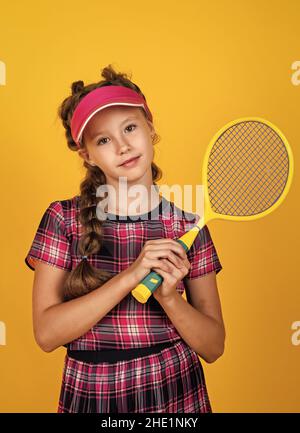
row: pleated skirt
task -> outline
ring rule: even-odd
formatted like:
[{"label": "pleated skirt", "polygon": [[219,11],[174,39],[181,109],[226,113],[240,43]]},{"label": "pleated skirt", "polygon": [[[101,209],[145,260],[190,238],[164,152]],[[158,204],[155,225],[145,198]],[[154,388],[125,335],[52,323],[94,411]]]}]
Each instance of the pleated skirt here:
[{"label": "pleated skirt", "polygon": [[181,338],[170,347],[164,348],[160,352],[123,361],[112,362],[102,362],[97,364],[76,360],[66,354],[64,364],[59,402],[57,412],[62,413],[201,413],[212,412],[201,361],[198,356]]}]

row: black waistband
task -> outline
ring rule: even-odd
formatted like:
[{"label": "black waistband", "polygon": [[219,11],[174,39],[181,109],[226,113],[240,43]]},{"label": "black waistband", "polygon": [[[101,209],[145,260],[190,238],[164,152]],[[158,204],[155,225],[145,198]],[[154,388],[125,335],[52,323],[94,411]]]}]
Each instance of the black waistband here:
[{"label": "black waistband", "polygon": [[139,357],[146,356],[150,354],[157,353],[165,348],[173,346],[175,342],[167,342],[148,347],[128,349],[124,350],[124,349],[121,350],[113,349],[96,351],[98,350],[73,350],[67,349],[67,353],[69,357],[74,358],[81,361],[95,363],[107,362],[111,363],[124,360],[128,360]]}]

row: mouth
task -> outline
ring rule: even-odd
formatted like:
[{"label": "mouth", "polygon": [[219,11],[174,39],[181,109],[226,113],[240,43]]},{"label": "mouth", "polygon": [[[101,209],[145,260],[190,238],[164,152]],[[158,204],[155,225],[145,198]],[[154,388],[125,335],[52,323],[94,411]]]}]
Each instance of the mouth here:
[{"label": "mouth", "polygon": [[136,157],[134,157],[129,159],[123,163],[118,166],[122,167],[130,167],[136,164],[140,157],[140,155]]}]

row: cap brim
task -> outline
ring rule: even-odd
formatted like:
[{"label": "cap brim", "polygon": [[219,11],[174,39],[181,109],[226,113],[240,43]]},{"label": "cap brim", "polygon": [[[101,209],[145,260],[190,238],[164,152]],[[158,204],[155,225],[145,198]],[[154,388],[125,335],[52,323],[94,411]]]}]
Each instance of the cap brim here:
[{"label": "cap brim", "polygon": [[143,104],[134,103],[122,102],[111,102],[113,103],[106,104],[100,107],[98,107],[88,116],[83,125],[82,125],[77,137],[77,142],[80,143],[82,138],[83,131],[87,124],[94,115],[98,112],[110,106],[121,105],[125,106],[129,106],[142,107],[144,110],[147,115],[147,113]]}]

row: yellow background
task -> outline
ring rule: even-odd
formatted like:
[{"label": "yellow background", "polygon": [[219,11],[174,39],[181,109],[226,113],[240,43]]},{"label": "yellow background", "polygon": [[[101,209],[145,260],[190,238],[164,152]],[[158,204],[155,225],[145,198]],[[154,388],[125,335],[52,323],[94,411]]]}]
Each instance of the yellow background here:
[{"label": "yellow background", "polygon": [[299,156],[300,131],[299,127],[300,85],[292,84],[292,63],[300,60],[300,4],[298,0],[274,1],[150,1],[108,1],[49,0],[41,2],[20,0],[2,3],[0,18],[0,60],[6,63],[6,86],[0,86],[1,194],[1,270],[0,320],[6,323],[8,344],[0,347],[0,412],[56,412],[60,388],[65,347],[47,354],[38,347],[33,337],[31,296],[33,273],[24,263],[24,258],[30,246],[42,214],[51,201],[69,198],[78,192],[80,182],[84,175],[81,159],[67,148],[63,128],[56,114],[58,105],[67,96],[72,82],[81,79],[86,83],[99,81],[101,69],[111,63],[118,70],[129,73],[145,94],[154,118],[155,126],[162,139],[156,146],[156,161],[165,174],[160,184],[201,184],[202,160],[207,144],[218,129],[233,119],[246,116],[256,116],[268,119],[281,129],[291,144],[295,159],[295,172],[293,184],[285,201],[274,213],[260,220],[249,222],[212,221],[208,224],[223,267],[217,278],[227,333],[225,354],[213,364],[203,364],[213,412],[281,412],[299,411],[299,374],[300,346],[292,344],[292,323],[300,319],[299,268],[299,176],[297,168]]}]

